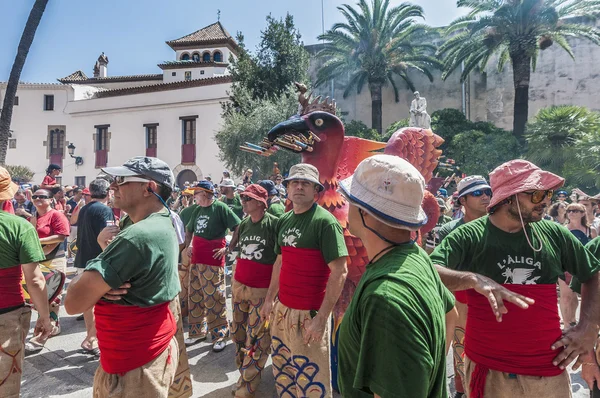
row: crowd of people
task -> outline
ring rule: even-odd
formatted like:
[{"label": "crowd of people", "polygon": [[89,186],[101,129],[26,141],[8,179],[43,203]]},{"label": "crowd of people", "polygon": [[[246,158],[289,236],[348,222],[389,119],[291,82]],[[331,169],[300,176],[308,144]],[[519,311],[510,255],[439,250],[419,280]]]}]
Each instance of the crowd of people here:
[{"label": "crowd of people", "polygon": [[[456,397],[570,397],[571,387],[567,366],[574,362],[592,389],[600,377],[596,348],[600,323],[599,290],[600,222],[599,199],[575,188],[571,195],[562,189],[564,179],[521,159],[502,164],[491,173],[489,183],[483,176],[463,176],[450,196],[446,186],[436,193],[440,216],[434,229],[423,237],[419,233],[429,220],[422,206],[426,183],[417,169],[400,157],[379,154],[362,161],[352,177],[339,182],[338,192],[349,207],[346,225],[317,203],[325,190],[314,165],[295,164],[285,177],[278,173],[255,183],[250,168],[236,183],[227,170],[217,184],[209,178],[177,186],[168,164],[152,157],[136,157],[117,167],[108,167],[86,187],[62,187],[57,181],[61,167],[51,164],[40,186],[18,187],[5,169],[0,168],[0,330],[0,397],[19,396],[24,354],[41,351],[47,339],[61,333],[60,309],[85,321],[86,335],[80,348],[101,360],[93,382],[94,397],[180,397],[193,395],[186,348],[210,338],[213,352],[223,351],[229,338],[235,346],[234,362],[241,373],[231,393],[236,397],[255,397],[267,361],[270,356],[278,397],[331,397],[334,384],[344,397],[447,397],[445,355],[453,346]],[[332,312],[347,281],[348,267],[355,258],[357,248],[346,244],[351,235],[361,240],[369,260],[337,332],[334,354],[331,350]],[[231,320],[227,315],[226,279],[228,264],[232,269]],[[72,264],[78,271],[64,292],[66,264]],[[32,308],[39,313],[32,337],[26,343]],[[337,384],[331,382],[337,366]],[[66,261],[56,261],[63,251]]]}]

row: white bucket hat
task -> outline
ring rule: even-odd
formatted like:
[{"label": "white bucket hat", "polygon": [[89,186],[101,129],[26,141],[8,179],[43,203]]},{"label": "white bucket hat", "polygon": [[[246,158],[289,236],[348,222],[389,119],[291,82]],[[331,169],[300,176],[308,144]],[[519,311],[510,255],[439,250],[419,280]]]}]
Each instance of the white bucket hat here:
[{"label": "white bucket hat", "polygon": [[483,176],[477,175],[469,176],[464,178],[458,183],[457,188],[458,196],[459,198],[464,196],[475,191],[485,189],[491,189],[490,185],[487,182]]},{"label": "white bucket hat", "polygon": [[236,188],[236,186],[233,180],[231,179],[226,178],[222,180],[222,182],[218,185],[221,187],[227,187]]},{"label": "white bucket hat", "polygon": [[414,231],[419,229],[428,222],[427,216],[421,206],[423,200],[425,188],[425,180],[419,171],[404,159],[396,156],[380,154],[367,158],[360,163],[352,176],[340,182],[340,192],[354,205],[366,211],[385,224],[395,228],[404,229]]}]

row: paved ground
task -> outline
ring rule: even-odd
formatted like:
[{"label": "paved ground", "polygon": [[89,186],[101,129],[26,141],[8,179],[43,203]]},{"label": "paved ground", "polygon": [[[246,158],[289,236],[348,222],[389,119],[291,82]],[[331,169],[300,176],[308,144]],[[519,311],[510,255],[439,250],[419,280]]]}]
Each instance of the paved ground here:
[{"label": "paved ground", "polygon": [[[41,352],[26,358],[24,368],[22,391],[22,398],[62,397],[77,398],[91,397],[94,373],[99,364],[97,360],[80,352],[80,344],[85,336],[84,321],[76,321],[75,317],[69,316],[63,313],[61,319],[62,335],[51,338]],[[235,383],[238,374],[234,364],[234,348],[230,342],[222,353],[212,352],[210,343],[201,343],[188,349],[192,374],[194,397],[221,398],[231,398],[231,386]],[[275,397],[270,362],[263,373],[263,380],[256,398]],[[589,397],[589,391],[578,373],[571,372],[574,398]],[[453,372],[452,367],[448,365],[448,384],[452,386]],[[35,320],[35,314],[32,318],[32,328]]]}]

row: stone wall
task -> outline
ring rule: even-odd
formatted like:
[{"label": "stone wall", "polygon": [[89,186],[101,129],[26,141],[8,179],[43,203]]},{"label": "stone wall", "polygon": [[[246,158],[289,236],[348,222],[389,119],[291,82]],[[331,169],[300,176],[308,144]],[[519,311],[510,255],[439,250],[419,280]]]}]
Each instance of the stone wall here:
[{"label": "stone wall", "polygon": [[[600,92],[600,47],[587,40],[581,39],[569,39],[575,57],[575,61],[562,49],[556,43],[539,55],[536,73],[532,73],[530,90],[529,117],[533,117],[542,108],[553,105],[579,105],[595,110],[600,110],[600,102],[595,98]],[[511,65],[507,63],[503,72],[499,73],[496,68],[496,59],[491,59],[485,73],[473,72],[466,90],[466,105],[471,121],[490,121],[502,128],[512,130],[514,92]],[[439,109],[448,108],[463,109],[463,90],[459,78],[461,72],[457,71],[443,81],[439,72],[434,72],[434,80],[431,84],[424,75],[411,73],[411,77],[416,88],[427,100],[429,113]],[[341,79],[334,82],[334,96],[345,120],[359,120],[371,126],[371,102],[368,85],[358,95],[355,90],[343,99],[343,94],[346,82]],[[404,81],[396,81],[399,91],[399,102],[395,102],[392,88],[388,86],[383,89],[383,123],[384,129],[394,122],[409,116],[409,107],[413,96]],[[309,72],[314,83],[318,68],[324,62],[315,57],[320,45],[306,46],[311,56]],[[318,94],[331,96],[331,84],[314,89]]]}]

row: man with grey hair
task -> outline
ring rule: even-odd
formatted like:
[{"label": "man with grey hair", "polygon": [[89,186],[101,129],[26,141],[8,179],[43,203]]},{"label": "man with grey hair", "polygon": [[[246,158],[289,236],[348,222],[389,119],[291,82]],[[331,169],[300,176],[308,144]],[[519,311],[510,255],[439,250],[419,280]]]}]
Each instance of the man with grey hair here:
[{"label": "man with grey hair", "polygon": [[[82,208],[79,213],[77,233],[77,243],[78,251],[75,260],[75,265],[79,274],[83,273],[88,261],[97,257],[103,251],[97,241],[98,236],[102,230],[106,227],[109,222],[114,222],[114,216],[112,210],[107,205],[109,190],[109,182],[104,179],[99,178],[92,181],[89,185],[89,189],[91,196],[91,201]],[[98,355],[99,351],[97,344],[96,330],[94,320],[93,307],[83,313],[87,334],[81,346],[84,351],[91,354]]]}]

